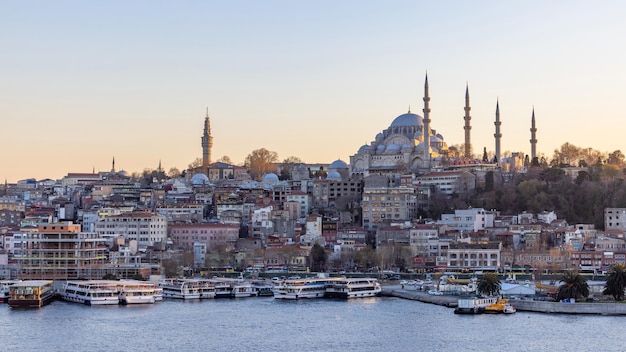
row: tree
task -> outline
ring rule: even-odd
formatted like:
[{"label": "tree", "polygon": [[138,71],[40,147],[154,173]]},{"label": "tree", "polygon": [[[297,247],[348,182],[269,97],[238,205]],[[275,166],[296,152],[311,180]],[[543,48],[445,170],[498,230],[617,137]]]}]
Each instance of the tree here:
[{"label": "tree", "polygon": [[228,164],[233,164],[233,163],[229,157],[225,155],[215,161],[218,162],[222,162]]},{"label": "tree", "polygon": [[281,169],[279,177],[282,180],[287,180],[291,179],[291,172],[294,166],[303,163],[303,161],[299,158],[295,156],[290,156],[282,161],[281,165]]},{"label": "tree", "polygon": [[563,274],[561,279],[562,283],[559,287],[557,295],[557,300],[568,299],[575,298],[573,299],[586,298],[589,296],[589,287],[586,279],[580,274],[572,271],[568,271]]},{"label": "tree", "polygon": [[175,167],[171,167],[168,172],[167,175],[169,178],[176,178],[181,176],[181,173],[179,169]]},{"label": "tree", "polygon": [[493,295],[497,295],[500,293],[501,285],[500,280],[497,273],[485,273],[480,279],[477,288],[478,293],[489,296]]},{"label": "tree", "polygon": [[323,247],[316,242],[312,247],[310,253],[311,266],[311,270],[315,272],[323,272],[326,264],[327,256],[325,251]]},{"label": "tree", "polygon": [[623,153],[619,150],[614,151],[608,155],[607,162],[608,164],[620,166],[624,165],[625,161],[625,157]]},{"label": "tree", "polygon": [[191,163],[188,164],[188,169],[195,169],[200,168],[203,164],[203,159],[198,157],[199,158],[194,159]]},{"label": "tree", "polygon": [[620,263],[616,263],[610,268],[603,292],[603,294],[607,295],[611,295],[617,301],[622,301],[624,298],[624,290],[626,287],[626,265]]},{"label": "tree", "polygon": [[245,159],[244,166],[249,170],[251,178],[256,180],[260,180],[263,175],[271,171],[275,171],[275,164],[278,160],[278,155],[276,152],[270,151],[264,148],[260,148],[251,152]]}]

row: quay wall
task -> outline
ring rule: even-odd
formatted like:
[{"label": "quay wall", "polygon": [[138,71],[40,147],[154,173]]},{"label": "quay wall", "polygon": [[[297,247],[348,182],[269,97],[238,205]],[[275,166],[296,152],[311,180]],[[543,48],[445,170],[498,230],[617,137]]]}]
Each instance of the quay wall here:
[{"label": "quay wall", "polygon": [[587,303],[583,302],[579,303],[567,303],[543,301],[519,300],[510,300],[514,304],[518,311],[527,311],[545,313],[579,314],[617,315],[626,315],[626,303]]},{"label": "quay wall", "polygon": [[[524,311],[542,313],[569,314],[584,314],[607,315],[626,315],[626,303],[602,302],[586,303],[588,302],[567,303],[547,301],[519,300],[511,300],[518,311]],[[425,292],[409,289],[401,289],[394,287],[384,287],[381,295],[413,300],[428,303],[435,304],[451,308],[457,308],[459,296],[450,296],[446,295],[440,296],[430,295]]]}]

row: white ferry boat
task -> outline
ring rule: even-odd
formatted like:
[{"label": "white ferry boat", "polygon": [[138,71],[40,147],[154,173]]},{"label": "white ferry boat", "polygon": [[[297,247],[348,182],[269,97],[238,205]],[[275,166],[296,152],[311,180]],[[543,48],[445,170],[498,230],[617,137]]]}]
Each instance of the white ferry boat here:
[{"label": "white ferry boat", "polygon": [[119,291],[119,300],[120,304],[151,304],[156,302],[156,286],[152,283],[134,280],[122,280],[118,282],[117,287]]},{"label": "white ferry boat", "polygon": [[255,294],[255,292],[251,283],[249,282],[234,282],[232,285],[232,297],[237,298],[241,298],[250,297]]},{"label": "white ferry boat", "polygon": [[345,299],[363,297],[370,297],[379,295],[382,290],[381,286],[377,279],[373,278],[342,278],[327,286],[326,292],[326,296],[330,298],[343,298]]},{"label": "white ferry boat", "polygon": [[191,299],[200,299],[200,288],[198,287],[197,280],[187,279],[166,279],[159,281],[158,285],[162,288],[163,292],[163,297],[166,298],[182,299],[186,300]]},{"label": "white ferry boat", "polygon": [[480,314],[485,312],[486,307],[494,304],[498,302],[498,297],[472,297],[470,298],[459,299],[457,306],[454,311],[455,314]]},{"label": "white ferry boat", "polygon": [[215,288],[215,298],[231,298],[232,296],[232,288],[230,282],[222,280],[212,280],[213,284]]},{"label": "white ferry boat", "polygon": [[9,295],[10,290],[10,286],[20,281],[16,280],[3,280],[1,281],[0,282],[0,303],[8,303],[9,298],[10,294]]},{"label": "white ferry boat", "polygon": [[108,280],[89,280],[87,281],[67,281],[63,286],[59,293],[60,297],[64,300],[70,302],[79,303],[87,305],[115,305],[119,304],[119,292],[117,286],[118,281]]},{"label": "white ferry boat", "polygon": [[29,280],[17,282],[10,286],[9,291],[9,307],[14,308],[40,308],[49,303],[55,298],[56,293],[53,287],[53,281],[49,280]]},{"label": "white ferry boat", "polygon": [[305,278],[303,279],[289,279],[276,283],[273,289],[274,298],[279,299],[292,300],[296,300],[308,298],[323,298],[326,293],[327,286],[339,279],[327,278]]}]

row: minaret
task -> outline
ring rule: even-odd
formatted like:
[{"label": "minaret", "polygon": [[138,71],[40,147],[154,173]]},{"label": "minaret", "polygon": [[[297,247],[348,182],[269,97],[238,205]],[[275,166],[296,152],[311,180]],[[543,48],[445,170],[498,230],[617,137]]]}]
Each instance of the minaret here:
[{"label": "minaret", "polygon": [[424,167],[430,169],[430,123],[431,121],[429,116],[430,114],[429,102],[430,100],[427,74],[426,74],[424,90],[424,95],[423,102],[424,100],[423,117],[423,134],[424,156],[423,154],[424,162]]},{"label": "minaret", "polygon": [[500,119],[499,106],[499,99],[497,99],[495,116],[496,114],[496,119],[494,123],[495,127],[495,135],[494,133],[495,141],[495,158],[496,164],[499,164],[501,160],[500,161],[501,155],[500,156],[501,150],[501,139],[502,135],[500,129],[501,123]]},{"label": "minaret", "polygon": [[115,173],[115,159],[113,155],[112,162],[112,166],[111,173]]},{"label": "minaret", "polygon": [[536,135],[537,129],[535,123],[535,115],[534,108],[533,106],[531,125],[530,131],[531,133],[531,137],[530,141],[531,145],[531,163],[535,160],[536,156],[536,146],[537,142]]},{"label": "minaret", "polygon": [[464,156],[468,159],[472,157],[472,152],[470,136],[470,132],[471,128],[470,123],[471,118],[470,113],[471,108],[470,105],[470,100],[469,95],[468,86],[466,83],[465,106],[465,114],[464,118],[465,124],[464,128],[465,132],[465,137]]},{"label": "minaret", "polygon": [[203,135],[201,138],[201,143],[203,150],[203,163],[202,165],[204,170],[211,162],[211,151],[213,144],[213,137],[211,136],[210,121],[209,116],[208,109],[207,107],[206,115],[204,123],[204,130]]}]

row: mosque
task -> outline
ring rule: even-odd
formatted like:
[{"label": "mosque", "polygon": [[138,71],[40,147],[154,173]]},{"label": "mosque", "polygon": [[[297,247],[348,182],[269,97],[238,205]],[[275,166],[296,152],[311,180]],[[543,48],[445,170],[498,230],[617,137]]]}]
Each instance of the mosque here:
[{"label": "mosque", "polygon": [[[470,131],[471,127],[469,92],[466,86],[464,126],[465,134],[464,150],[461,151],[447,145],[443,136],[431,127],[429,101],[428,77],[426,76],[424,88],[424,102],[423,117],[410,111],[395,118],[389,127],[376,135],[373,141],[360,147],[356,154],[350,156],[350,173],[354,175],[367,176],[371,174],[395,174],[407,172],[416,173],[425,173],[458,165],[487,163],[494,167],[500,166],[509,167],[500,162],[500,144],[502,136],[500,129],[499,105],[496,103],[495,140],[495,157],[488,161],[473,158],[471,151]],[[536,135],[535,119],[533,110],[531,137],[531,160],[535,158],[537,140]]]}]

